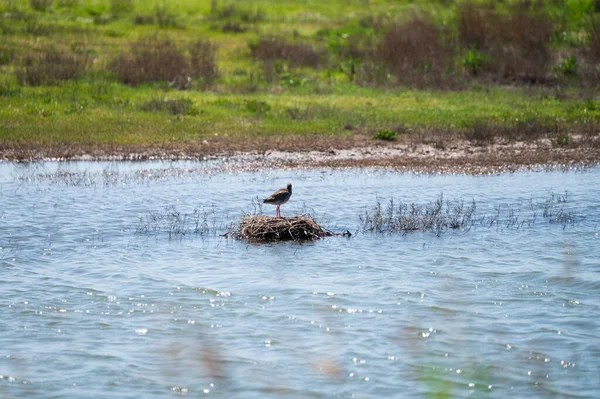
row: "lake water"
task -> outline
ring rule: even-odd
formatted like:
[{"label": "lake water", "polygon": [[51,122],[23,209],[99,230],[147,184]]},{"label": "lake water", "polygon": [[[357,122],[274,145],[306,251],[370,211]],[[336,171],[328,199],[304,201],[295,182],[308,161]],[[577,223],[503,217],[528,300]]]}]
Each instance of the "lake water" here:
[{"label": "lake water", "polygon": [[[600,387],[600,170],[501,174],[485,176],[423,175],[376,170],[284,170],[234,174],[195,162],[104,163],[0,163],[0,398],[141,398],[187,396],[262,398],[503,397],[597,398]],[[441,233],[384,234],[361,231],[359,216],[379,202],[385,205],[389,199],[426,204],[442,193],[446,199],[475,200],[478,215],[493,215],[499,210],[528,223],[508,223],[508,215],[495,223]],[[263,198],[292,181],[294,196],[281,208],[284,216],[310,209],[324,226],[336,231],[351,230],[353,237],[332,237],[312,243],[254,244],[219,236],[246,211],[252,211],[255,197]],[[147,224],[151,216],[178,212],[192,216],[195,208],[200,216],[200,232],[194,233],[194,218],[177,234],[166,224]],[[562,222],[541,216],[542,204],[554,195],[562,199],[555,205],[574,217]],[[276,208],[264,206],[263,212],[274,216]]]}]

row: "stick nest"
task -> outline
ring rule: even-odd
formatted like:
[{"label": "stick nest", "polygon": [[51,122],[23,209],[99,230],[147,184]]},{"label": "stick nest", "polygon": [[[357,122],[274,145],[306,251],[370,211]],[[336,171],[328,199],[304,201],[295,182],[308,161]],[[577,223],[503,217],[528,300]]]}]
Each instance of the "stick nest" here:
[{"label": "stick nest", "polygon": [[333,235],[332,233],[323,228],[315,222],[313,218],[305,216],[285,217],[273,217],[261,215],[249,215],[243,217],[238,226],[234,227],[230,233],[234,237],[240,239],[246,239],[254,241],[282,241],[286,240],[303,241],[315,240],[327,236]]}]

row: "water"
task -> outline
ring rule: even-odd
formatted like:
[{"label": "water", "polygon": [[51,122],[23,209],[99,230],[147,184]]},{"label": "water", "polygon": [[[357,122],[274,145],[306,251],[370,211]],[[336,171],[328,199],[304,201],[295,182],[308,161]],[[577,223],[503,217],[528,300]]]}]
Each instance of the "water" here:
[{"label": "water", "polygon": [[[262,397],[541,397],[595,398],[600,387],[600,184],[600,169],[565,172],[521,173],[486,176],[413,175],[373,170],[294,170],[251,173],[222,173],[192,162],[171,163],[90,163],[0,164],[0,397],[146,398],[171,396]],[[480,214],[494,215],[495,209],[514,209],[523,220],[551,196],[566,192],[568,201],[560,206],[582,218],[573,223],[551,223],[539,216],[531,225],[515,226],[491,225],[437,235],[432,232],[389,235],[358,232],[359,215],[379,201],[385,204],[389,198],[426,204],[443,192],[445,198],[475,200]],[[252,244],[218,236],[252,206],[253,197],[264,196],[292,181],[295,195],[281,210],[286,216],[310,207],[322,223],[335,230],[355,232],[352,238],[333,237],[313,243]],[[206,233],[169,236],[167,231],[136,234],[142,218],[167,208],[191,215],[196,208],[208,215]],[[264,212],[274,215],[275,207],[265,207]]]}]

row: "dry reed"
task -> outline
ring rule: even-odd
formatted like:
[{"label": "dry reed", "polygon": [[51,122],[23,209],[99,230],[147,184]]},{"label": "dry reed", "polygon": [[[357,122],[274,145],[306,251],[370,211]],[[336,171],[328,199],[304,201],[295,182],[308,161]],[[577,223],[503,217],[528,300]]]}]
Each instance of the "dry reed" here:
[{"label": "dry reed", "polygon": [[563,229],[582,221],[586,217],[576,214],[574,210],[567,208],[568,196],[566,190],[565,193],[556,195],[552,192],[549,198],[541,202],[534,202],[532,198],[528,203],[509,205],[497,205],[491,214],[476,215],[476,202],[465,203],[464,199],[452,200],[444,200],[443,195],[439,195],[436,200],[424,205],[389,200],[386,208],[378,201],[374,207],[368,209],[360,217],[363,232],[392,233],[405,234],[418,231],[422,232],[429,231],[439,236],[444,233],[457,230],[465,232],[474,227],[479,226],[491,228],[495,227],[498,231],[508,229],[531,228],[539,219],[552,224],[561,224]]}]

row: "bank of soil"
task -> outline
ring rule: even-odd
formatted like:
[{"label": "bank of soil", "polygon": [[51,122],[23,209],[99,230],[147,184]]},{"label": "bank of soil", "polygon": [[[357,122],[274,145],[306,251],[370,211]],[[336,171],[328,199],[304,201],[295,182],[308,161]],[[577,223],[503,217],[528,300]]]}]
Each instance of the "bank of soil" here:
[{"label": "bank of soil", "polygon": [[404,138],[389,142],[377,141],[365,135],[351,135],[343,137],[331,136],[268,138],[256,141],[251,139],[162,145],[139,145],[133,146],[107,145],[62,144],[44,148],[29,145],[7,144],[0,145],[0,159],[8,161],[61,160],[173,160],[189,159],[208,160],[221,160],[217,164],[219,168],[234,171],[282,168],[313,168],[382,167],[426,173],[489,173],[527,169],[552,168],[570,168],[592,166],[600,163],[600,137],[596,135],[582,138],[573,137],[568,143],[559,144],[548,138],[530,141],[499,142],[482,144],[459,138],[436,137]]}]

